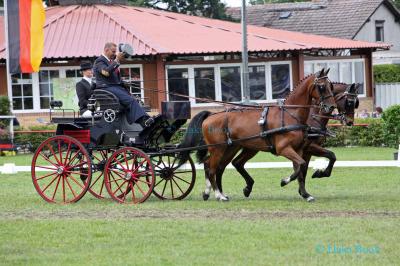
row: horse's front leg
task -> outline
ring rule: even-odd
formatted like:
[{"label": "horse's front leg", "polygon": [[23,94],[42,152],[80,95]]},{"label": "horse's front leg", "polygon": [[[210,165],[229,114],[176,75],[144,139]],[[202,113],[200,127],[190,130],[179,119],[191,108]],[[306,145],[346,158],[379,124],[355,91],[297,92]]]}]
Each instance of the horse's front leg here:
[{"label": "horse's front leg", "polygon": [[306,151],[303,155],[303,159],[304,159],[306,163],[304,167],[302,169],[302,173],[298,178],[299,187],[298,191],[301,196],[306,200],[309,202],[311,202],[315,200],[315,198],[306,191],[305,184],[307,173],[309,163],[311,158],[311,154],[307,152]]},{"label": "horse's front leg", "polygon": [[323,157],[329,159],[329,163],[326,169],[322,170],[316,170],[312,176],[312,178],[318,178],[329,177],[331,174],[336,158],[335,154],[333,152],[326,149],[322,147],[317,144],[313,143],[308,147],[307,152],[314,156]]},{"label": "horse's front leg", "polygon": [[282,187],[297,179],[300,175],[303,175],[304,170],[305,172],[306,163],[304,159],[290,146],[286,147],[280,151],[279,155],[283,156],[292,161],[294,168],[294,172],[289,176],[285,178],[281,179],[281,185]]},{"label": "horse's front leg", "polygon": [[243,193],[245,197],[249,197],[250,193],[251,194],[254,181],[244,167],[245,163],[256,155],[258,151],[247,149],[243,149],[242,151],[232,162],[233,165],[245,180],[246,184],[246,188],[243,188]]}]

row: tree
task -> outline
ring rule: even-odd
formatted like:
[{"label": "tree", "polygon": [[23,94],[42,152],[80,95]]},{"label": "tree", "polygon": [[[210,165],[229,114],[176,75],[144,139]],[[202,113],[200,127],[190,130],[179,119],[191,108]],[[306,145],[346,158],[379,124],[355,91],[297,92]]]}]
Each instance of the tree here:
[{"label": "tree", "polygon": [[149,7],[166,10],[174,12],[187,14],[192,15],[196,15],[219,19],[229,19],[225,12],[226,5],[219,0],[129,0],[129,3],[133,5]]},{"label": "tree", "polygon": [[252,5],[268,4],[273,3],[280,3],[297,2],[308,2],[312,0],[251,0],[248,2]]},{"label": "tree", "polygon": [[393,0],[394,3],[397,8],[400,9],[400,0]]}]

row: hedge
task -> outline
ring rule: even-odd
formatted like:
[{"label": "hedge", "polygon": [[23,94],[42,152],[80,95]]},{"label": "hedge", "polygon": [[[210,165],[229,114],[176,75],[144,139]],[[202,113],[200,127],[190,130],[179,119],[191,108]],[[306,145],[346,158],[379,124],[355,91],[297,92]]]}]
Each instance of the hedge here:
[{"label": "hedge", "polygon": [[389,83],[400,82],[400,65],[388,64],[384,65],[375,65],[373,68],[374,74],[374,78],[376,83]]}]

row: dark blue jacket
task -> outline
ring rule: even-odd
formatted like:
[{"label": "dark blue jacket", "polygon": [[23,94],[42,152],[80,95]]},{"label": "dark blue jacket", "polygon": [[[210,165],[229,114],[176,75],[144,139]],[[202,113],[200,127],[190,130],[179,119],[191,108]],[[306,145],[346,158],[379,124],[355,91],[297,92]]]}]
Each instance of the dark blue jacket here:
[{"label": "dark blue jacket", "polygon": [[107,58],[102,55],[95,60],[93,69],[95,78],[96,78],[96,87],[99,88],[104,88],[119,85],[117,86],[121,86],[121,78],[119,70],[120,65],[116,62],[115,61],[109,62]]}]

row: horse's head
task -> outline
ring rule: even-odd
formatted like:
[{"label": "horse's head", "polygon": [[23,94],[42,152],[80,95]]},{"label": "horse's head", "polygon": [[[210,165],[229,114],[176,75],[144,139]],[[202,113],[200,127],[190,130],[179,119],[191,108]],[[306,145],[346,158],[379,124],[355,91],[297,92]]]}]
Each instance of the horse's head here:
[{"label": "horse's head", "polygon": [[358,87],[361,85],[353,83],[353,84],[345,86],[334,86],[334,95],[341,122],[343,125],[352,126],[354,122],[354,117],[355,109],[357,109],[359,104],[358,93],[357,95]]},{"label": "horse's head", "polygon": [[329,71],[329,69],[325,72],[323,68],[319,73],[320,74],[315,74],[315,78],[312,84],[311,93],[312,98],[316,99],[318,102],[320,106],[320,110],[324,113],[330,113],[336,108],[336,104],[332,93],[333,87],[327,75]]}]

